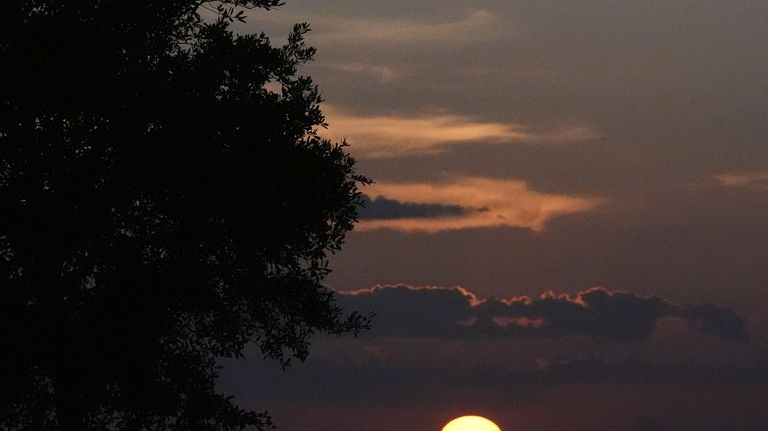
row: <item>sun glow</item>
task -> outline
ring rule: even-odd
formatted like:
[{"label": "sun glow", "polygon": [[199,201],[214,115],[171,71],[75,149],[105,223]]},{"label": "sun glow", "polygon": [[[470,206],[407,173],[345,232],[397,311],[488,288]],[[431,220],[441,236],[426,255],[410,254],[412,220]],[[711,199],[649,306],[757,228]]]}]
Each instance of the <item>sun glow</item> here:
[{"label": "sun glow", "polygon": [[452,420],[445,425],[442,429],[442,431],[501,431],[501,429],[493,422],[485,418],[478,416],[464,416]]}]

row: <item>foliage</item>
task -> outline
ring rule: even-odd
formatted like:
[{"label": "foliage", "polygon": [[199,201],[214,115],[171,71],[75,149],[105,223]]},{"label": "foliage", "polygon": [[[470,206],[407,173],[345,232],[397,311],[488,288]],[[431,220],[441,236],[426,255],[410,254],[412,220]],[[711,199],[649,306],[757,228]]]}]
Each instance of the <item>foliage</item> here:
[{"label": "foliage", "polygon": [[356,314],[345,317],[321,282],[328,271],[327,254],[339,250],[345,233],[352,228],[361,197],[356,185],[369,181],[354,172],[354,162],[340,145],[317,138],[316,129],[324,125],[318,90],[310,78],[297,75],[297,67],[313,58],[314,50],[302,41],[308,25],[297,25],[284,46],[274,47],[264,34],[234,34],[230,23],[244,20],[243,9],[277,7],[278,0],[232,0],[220,3],[191,0],[6,0],[0,10],[0,319],[0,429],[59,430],[228,430],[270,426],[266,415],[243,410],[215,389],[218,357],[239,357],[247,343],[256,342],[266,356],[289,364],[291,357],[306,358],[310,335],[316,332],[339,333],[365,328],[367,320]]}]

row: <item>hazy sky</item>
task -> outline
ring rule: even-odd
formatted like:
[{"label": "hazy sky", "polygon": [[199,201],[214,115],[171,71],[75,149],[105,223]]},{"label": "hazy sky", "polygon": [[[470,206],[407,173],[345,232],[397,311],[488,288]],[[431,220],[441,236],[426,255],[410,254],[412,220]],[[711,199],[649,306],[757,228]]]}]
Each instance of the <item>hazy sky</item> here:
[{"label": "hazy sky", "polygon": [[494,418],[504,431],[597,430],[768,430],[768,318],[768,23],[768,1],[521,1],[289,0],[280,10],[252,12],[247,31],[265,31],[279,41],[294,22],[307,21],[313,26],[307,41],[319,50],[316,62],[302,70],[319,84],[330,129],[321,133],[336,139],[347,138],[361,170],[377,182],[364,190],[370,201],[364,217],[333,264],[329,285],[341,292],[344,306],[378,313],[372,332],[358,339],[317,339],[310,360],[283,373],[277,366],[256,361],[228,366],[222,385],[250,406],[272,411],[280,429],[303,430],[438,431],[447,420],[462,413],[478,413]]}]

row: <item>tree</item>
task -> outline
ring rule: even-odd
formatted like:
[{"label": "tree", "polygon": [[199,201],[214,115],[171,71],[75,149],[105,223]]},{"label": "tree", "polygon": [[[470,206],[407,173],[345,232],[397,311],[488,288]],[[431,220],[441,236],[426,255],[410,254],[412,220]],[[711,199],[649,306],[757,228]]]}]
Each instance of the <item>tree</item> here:
[{"label": "tree", "polygon": [[293,357],[305,359],[311,334],[356,331],[368,324],[359,314],[346,315],[335,305],[333,294],[320,283],[328,272],[328,254],[337,251],[354,222],[361,199],[357,186],[369,180],[355,173],[354,162],[343,146],[320,139],[315,132],[324,124],[318,91],[310,78],[297,75],[297,67],[313,58],[314,50],[302,41],[309,27],[297,24],[284,46],[273,47],[265,34],[234,34],[230,24],[245,19],[244,9],[277,7],[280,0],[230,0],[217,3],[199,0],[6,0],[0,10],[0,319],[0,430],[225,430],[269,427],[268,416],[241,409],[214,388],[218,357],[239,357],[247,343],[257,342],[265,356],[288,364]]}]

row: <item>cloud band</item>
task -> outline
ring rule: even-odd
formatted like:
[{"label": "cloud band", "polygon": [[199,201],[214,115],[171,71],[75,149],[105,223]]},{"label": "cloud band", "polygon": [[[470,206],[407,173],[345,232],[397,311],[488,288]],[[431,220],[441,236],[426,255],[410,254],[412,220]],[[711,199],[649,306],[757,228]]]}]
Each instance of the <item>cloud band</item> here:
[{"label": "cloud band", "polygon": [[612,291],[601,287],[594,287],[572,295],[547,292],[534,299],[525,296],[508,299],[491,298],[480,301],[475,294],[461,287],[415,287],[404,285],[381,285],[366,289],[339,293],[340,303],[346,308],[375,313],[374,336],[458,338],[474,336],[493,337],[520,337],[525,336],[548,337],[583,336],[602,342],[635,342],[644,340],[653,335],[658,320],[668,317],[683,319],[693,330],[733,341],[741,341],[747,336],[743,317],[730,309],[713,304],[678,304],[656,296],[645,297],[629,292]]}]

